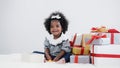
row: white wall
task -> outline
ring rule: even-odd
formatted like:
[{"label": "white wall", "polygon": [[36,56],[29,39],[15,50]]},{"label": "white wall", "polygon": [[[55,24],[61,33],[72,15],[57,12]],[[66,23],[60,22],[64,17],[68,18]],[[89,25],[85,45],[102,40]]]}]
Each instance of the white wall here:
[{"label": "white wall", "polygon": [[90,28],[94,26],[98,26],[98,27],[102,25],[106,26],[109,28],[115,28],[119,30],[120,29],[119,24],[120,26],[120,0],[0,0],[0,54],[14,53],[18,53],[31,52],[35,50],[43,51],[43,45],[44,37],[48,34],[45,30],[43,23],[45,18],[49,16],[50,13],[55,11],[59,11],[63,12],[69,21],[69,31],[66,33],[70,35],[71,35],[75,33],[88,33],[90,32]]}]

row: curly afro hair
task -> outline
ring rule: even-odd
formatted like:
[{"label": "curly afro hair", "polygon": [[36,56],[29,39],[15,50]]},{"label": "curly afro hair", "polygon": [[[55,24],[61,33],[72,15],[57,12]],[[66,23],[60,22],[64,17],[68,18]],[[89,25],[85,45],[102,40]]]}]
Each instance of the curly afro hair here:
[{"label": "curly afro hair", "polygon": [[[62,31],[65,35],[65,33],[68,29],[68,21],[62,13],[58,12],[53,12],[55,13],[52,13],[49,17],[45,19],[44,25],[49,34],[51,34],[50,29],[52,19],[53,20],[58,20],[60,23],[62,27]],[[58,16],[60,17],[53,17],[55,16],[59,15]]]}]

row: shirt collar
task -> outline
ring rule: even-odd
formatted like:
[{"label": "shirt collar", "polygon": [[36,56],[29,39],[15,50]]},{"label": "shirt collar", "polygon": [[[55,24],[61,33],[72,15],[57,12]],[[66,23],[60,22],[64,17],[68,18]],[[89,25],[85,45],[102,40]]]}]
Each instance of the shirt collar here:
[{"label": "shirt collar", "polygon": [[48,36],[47,39],[48,39],[50,44],[55,45],[60,44],[58,43],[62,43],[63,40],[67,40],[68,39],[65,35],[65,34],[62,33],[60,37],[58,39],[54,39],[53,35]]}]

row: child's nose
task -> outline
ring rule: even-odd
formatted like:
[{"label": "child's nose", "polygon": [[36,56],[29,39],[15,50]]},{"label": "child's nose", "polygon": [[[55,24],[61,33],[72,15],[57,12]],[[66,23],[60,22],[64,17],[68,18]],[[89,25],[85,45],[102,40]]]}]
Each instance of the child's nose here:
[{"label": "child's nose", "polygon": [[54,27],[54,29],[57,29],[57,27]]}]

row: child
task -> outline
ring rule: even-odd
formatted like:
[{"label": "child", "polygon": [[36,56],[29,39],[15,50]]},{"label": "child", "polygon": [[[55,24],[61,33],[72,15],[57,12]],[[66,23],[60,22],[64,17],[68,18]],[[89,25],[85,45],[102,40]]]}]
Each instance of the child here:
[{"label": "child", "polygon": [[65,33],[67,31],[68,27],[68,22],[63,14],[59,12],[54,12],[56,13],[52,13],[45,21],[44,24],[46,29],[50,35],[51,36],[46,37],[45,42],[44,40],[45,52],[45,58],[48,62],[49,61],[60,63],[64,63],[69,62],[69,59],[71,50],[69,40],[66,38]]}]

